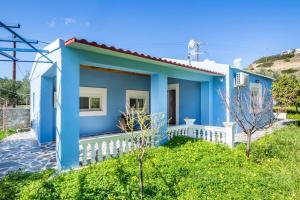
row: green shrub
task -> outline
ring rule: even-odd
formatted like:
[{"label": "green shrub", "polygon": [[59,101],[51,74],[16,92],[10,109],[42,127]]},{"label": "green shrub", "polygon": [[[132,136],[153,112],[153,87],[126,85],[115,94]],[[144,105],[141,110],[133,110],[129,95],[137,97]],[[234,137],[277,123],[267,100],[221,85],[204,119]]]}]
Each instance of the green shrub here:
[{"label": "green shrub", "polygon": [[273,64],[273,62],[267,62],[259,64],[258,63],[257,68],[268,68],[272,66]]},{"label": "green shrub", "polygon": [[[277,131],[273,134],[253,143],[252,153],[249,162],[245,157],[245,144],[238,145],[236,149],[231,149],[224,145],[214,144],[185,137],[176,137],[166,145],[158,148],[150,149],[144,164],[145,188],[145,199],[300,199],[300,171],[299,167],[300,157],[300,128],[292,126]],[[138,163],[133,152],[118,158],[112,159],[77,170],[51,177],[52,172],[45,172],[34,174],[12,174],[0,182],[0,191],[6,191],[0,194],[2,199],[139,199],[138,168]]]},{"label": "green shrub", "polygon": [[14,129],[9,129],[5,131],[4,130],[0,130],[0,141],[6,137],[8,136],[16,133],[16,130]]},{"label": "green shrub", "polygon": [[295,54],[293,53],[295,52],[290,52],[292,53],[284,54],[279,54],[271,56],[263,57],[255,61],[256,64],[268,62],[273,62],[279,60],[283,60],[293,58]]},{"label": "green shrub", "polygon": [[20,197],[20,192],[22,192],[24,188],[30,187],[30,186],[35,184],[35,182],[40,181],[44,181],[50,177],[53,173],[53,170],[47,170],[42,172],[36,173],[26,173],[19,171],[11,173],[10,173],[1,180],[0,185],[0,200],[15,199],[19,199]]},{"label": "green shrub", "polygon": [[290,68],[289,69],[283,70],[281,72],[286,74],[290,74],[294,73],[298,71],[298,69]]}]

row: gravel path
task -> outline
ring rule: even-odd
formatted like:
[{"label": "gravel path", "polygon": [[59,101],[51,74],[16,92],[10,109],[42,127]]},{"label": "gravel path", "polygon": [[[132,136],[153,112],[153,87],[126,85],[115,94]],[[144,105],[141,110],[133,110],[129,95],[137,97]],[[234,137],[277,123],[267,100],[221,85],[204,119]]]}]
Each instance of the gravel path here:
[{"label": "gravel path", "polygon": [[[270,134],[276,129],[281,128],[286,125],[295,122],[295,120],[287,119],[285,120],[281,120],[275,123],[274,124],[271,128],[263,130],[258,131],[253,134],[251,140],[254,141],[260,139],[260,138]],[[240,133],[241,134],[237,134],[235,138],[235,143],[246,143],[247,139],[246,134]]]}]

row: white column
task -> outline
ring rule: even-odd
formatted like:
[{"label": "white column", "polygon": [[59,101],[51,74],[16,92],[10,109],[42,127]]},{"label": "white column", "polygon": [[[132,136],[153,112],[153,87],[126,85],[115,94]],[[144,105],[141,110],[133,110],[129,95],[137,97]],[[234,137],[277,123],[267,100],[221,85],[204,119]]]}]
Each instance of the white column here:
[{"label": "white column", "polygon": [[234,141],[235,133],[236,127],[235,129],[236,123],[234,122],[223,122],[223,124],[225,127],[225,132],[226,132],[225,134],[226,144],[230,146],[232,149],[234,146]]}]

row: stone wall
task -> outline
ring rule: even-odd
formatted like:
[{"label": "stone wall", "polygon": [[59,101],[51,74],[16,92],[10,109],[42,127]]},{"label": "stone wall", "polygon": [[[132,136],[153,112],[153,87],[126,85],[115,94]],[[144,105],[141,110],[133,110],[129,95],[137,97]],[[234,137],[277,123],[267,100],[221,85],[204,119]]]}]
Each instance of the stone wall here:
[{"label": "stone wall", "polygon": [[[9,129],[10,128],[18,129],[25,128],[29,128],[30,126],[30,109],[28,108],[7,108],[6,111],[7,120],[6,121]],[[4,110],[0,109],[0,125],[1,129],[3,125],[3,111]]]}]

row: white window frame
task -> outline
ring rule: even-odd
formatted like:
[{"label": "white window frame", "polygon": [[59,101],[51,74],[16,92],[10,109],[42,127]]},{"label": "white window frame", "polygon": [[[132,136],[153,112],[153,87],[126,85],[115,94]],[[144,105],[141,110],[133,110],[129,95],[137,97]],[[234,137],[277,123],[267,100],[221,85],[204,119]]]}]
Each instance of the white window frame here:
[{"label": "white window frame", "polygon": [[146,114],[147,113],[149,113],[149,91],[135,90],[126,90],[126,101],[125,108],[131,104],[129,104],[130,102],[130,98],[144,99],[144,105]]},{"label": "white window frame", "polygon": [[[80,110],[80,116],[106,116],[107,114],[107,88],[103,88],[85,87],[80,87],[80,97],[89,97],[89,100],[91,97],[100,98],[100,102],[102,109],[101,111],[97,110]],[[90,102],[89,103],[90,105]]]},{"label": "white window frame", "polygon": [[252,103],[252,91],[254,88],[258,90],[258,96],[259,94],[258,99],[258,106],[259,106],[257,111],[260,112],[262,109],[262,103],[263,105],[262,98],[262,87],[261,83],[250,83],[250,112],[253,112],[252,105],[251,107]]}]

